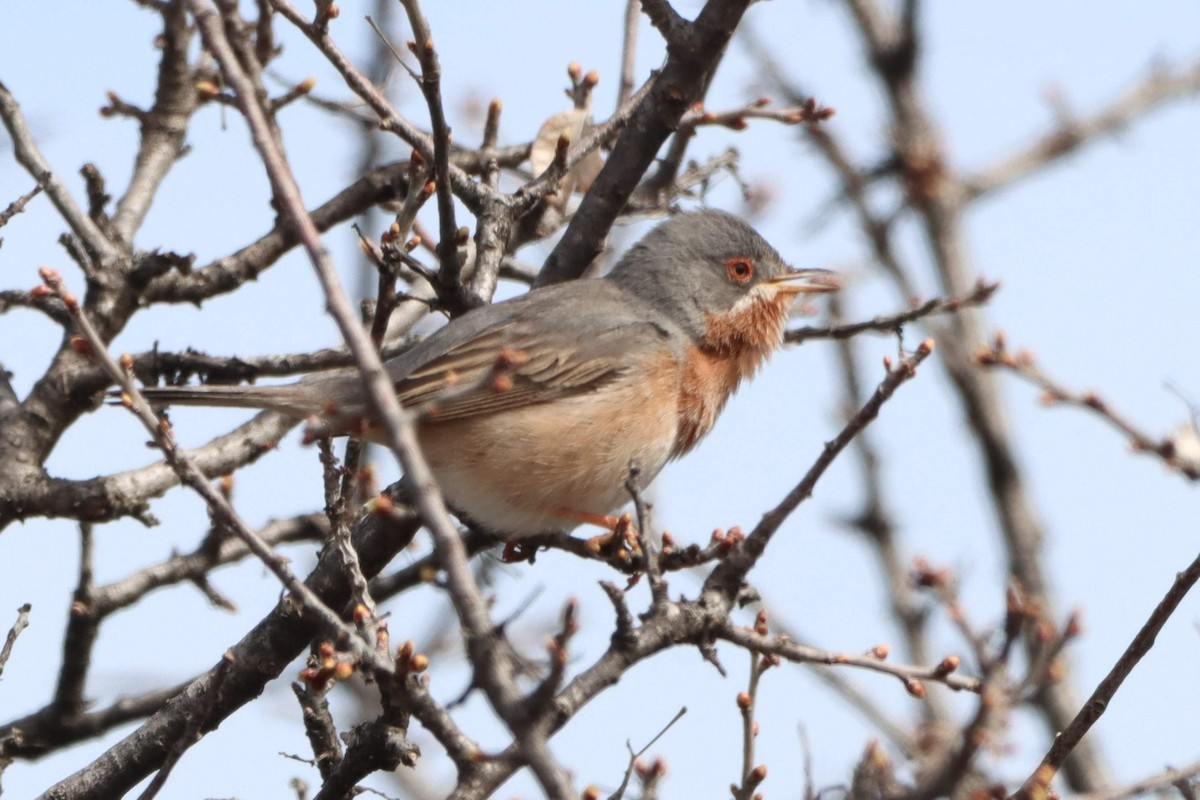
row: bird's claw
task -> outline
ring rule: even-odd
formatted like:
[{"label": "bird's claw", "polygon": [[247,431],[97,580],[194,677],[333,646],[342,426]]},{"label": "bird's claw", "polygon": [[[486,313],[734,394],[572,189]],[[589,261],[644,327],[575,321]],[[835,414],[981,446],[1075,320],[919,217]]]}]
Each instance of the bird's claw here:
[{"label": "bird's claw", "polygon": [[511,540],[505,542],[501,557],[502,562],[508,564],[519,563],[524,562],[533,563],[538,550],[538,546],[532,546],[524,543],[520,540]]},{"label": "bird's claw", "polygon": [[631,514],[627,512],[618,517],[608,517],[606,521],[610,528],[608,532],[585,540],[585,547],[594,555],[626,557],[630,554],[640,554],[639,534]]}]

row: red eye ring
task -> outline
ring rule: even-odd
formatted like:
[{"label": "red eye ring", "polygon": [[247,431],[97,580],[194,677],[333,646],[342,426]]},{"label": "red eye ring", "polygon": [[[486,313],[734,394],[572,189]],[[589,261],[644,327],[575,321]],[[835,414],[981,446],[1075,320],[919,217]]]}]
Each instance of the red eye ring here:
[{"label": "red eye ring", "polygon": [[731,257],[725,261],[728,276],[731,280],[739,285],[743,285],[749,282],[754,276],[754,267],[751,259],[744,257]]}]

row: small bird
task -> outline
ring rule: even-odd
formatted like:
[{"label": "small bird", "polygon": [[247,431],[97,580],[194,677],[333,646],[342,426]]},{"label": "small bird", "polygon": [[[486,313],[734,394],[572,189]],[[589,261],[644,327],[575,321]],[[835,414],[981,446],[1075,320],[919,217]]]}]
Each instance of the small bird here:
[{"label": "small bird", "polygon": [[[782,344],[790,305],[797,294],[835,291],[839,285],[832,272],[792,269],[752,227],[727,212],[704,210],[678,215],[662,223],[629,250],[607,276],[549,286],[457,316],[414,347],[388,360],[385,365],[401,403],[417,415],[417,439],[449,506],[462,517],[511,542],[536,534],[570,530],[584,522],[614,529],[620,521],[611,513],[629,501],[626,483],[632,474],[644,489],[669,461],[688,453],[710,431],[732,393]],[[254,407],[312,419],[323,433],[373,436],[367,399],[357,370],[344,369],[311,375],[290,385],[145,388],[144,394],[152,404]]]}]

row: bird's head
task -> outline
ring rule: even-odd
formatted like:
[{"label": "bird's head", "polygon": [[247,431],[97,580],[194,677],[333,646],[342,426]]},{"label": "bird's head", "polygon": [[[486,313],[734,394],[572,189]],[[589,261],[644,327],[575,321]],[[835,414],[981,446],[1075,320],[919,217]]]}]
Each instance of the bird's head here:
[{"label": "bird's head", "polygon": [[744,221],[724,211],[707,210],[677,215],[657,227],[626,253],[608,278],[657,307],[706,349],[763,357],[782,342],[790,304],[797,295],[828,292],[840,288],[834,274],[820,269],[796,270],[786,264],[777,251]]}]

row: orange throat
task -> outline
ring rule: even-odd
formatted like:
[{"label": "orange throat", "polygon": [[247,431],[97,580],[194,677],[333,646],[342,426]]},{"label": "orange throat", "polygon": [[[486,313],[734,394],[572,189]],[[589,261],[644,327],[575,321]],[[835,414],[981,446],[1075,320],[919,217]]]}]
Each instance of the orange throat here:
[{"label": "orange throat", "polygon": [[779,293],[771,297],[749,296],[731,310],[722,314],[709,314],[705,321],[705,332],[701,345],[689,359],[684,371],[680,399],[680,426],[671,457],[677,457],[688,452],[710,431],[729,398],[743,381],[752,377],[783,340],[792,296]]}]

